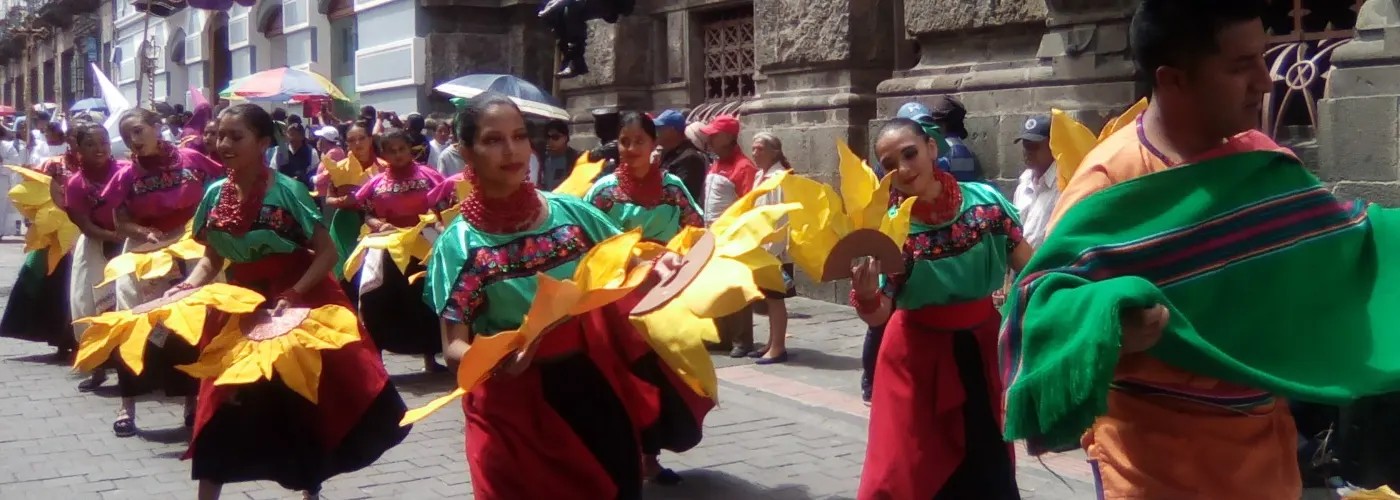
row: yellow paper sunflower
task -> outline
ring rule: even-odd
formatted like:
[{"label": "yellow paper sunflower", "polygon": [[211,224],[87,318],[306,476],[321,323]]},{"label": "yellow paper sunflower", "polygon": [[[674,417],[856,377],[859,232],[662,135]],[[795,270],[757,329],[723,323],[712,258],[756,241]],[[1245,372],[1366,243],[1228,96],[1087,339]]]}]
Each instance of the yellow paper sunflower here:
[{"label": "yellow paper sunflower", "polygon": [[328,157],[322,156],[322,165],[330,177],[330,183],[332,187],[355,186],[361,185],[369,179],[373,172],[367,171],[360,163],[354,154],[349,154],[345,161],[337,162]]},{"label": "yellow paper sunflower", "polygon": [[337,349],[361,339],[357,319],[353,311],[339,305],[327,305],[316,308],[292,308],[273,318],[267,310],[232,316],[218,334],[203,350],[198,362],[177,367],[196,378],[213,379],[215,385],[243,385],[271,379],[275,372],[286,386],[313,403],[317,403],[322,364],[320,351]]},{"label": "yellow paper sunflower", "polygon": [[[781,290],[786,288],[781,269],[782,262],[765,248],[764,244],[783,235],[778,223],[785,214],[800,207],[796,204],[781,204],[755,207],[758,198],[781,186],[787,173],[780,173],[737,200],[710,227],[716,244],[709,260],[692,281],[673,299],[658,309],[629,319],[632,324],[660,357],[696,394],[718,400],[718,381],[705,342],[719,342],[718,331],[713,319],[735,313],[751,303],[763,298],[762,289]],[[666,250],[681,254],[687,254],[707,231],[699,228],[684,228],[666,245]],[[642,242],[643,254],[650,257],[660,250],[654,245]]]},{"label": "yellow paper sunflower", "polygon": [[68,217],[66,213],[55,204],[50,191],[51,179],[48,175],[20,166],[6,165],[4,166],[19,174],[24,180],[10,189],[9,194],[12,203],[23,216],[32,222],[25,236],[25,252],[46,250],[47,273],[52,274],[56,269],[61,259],[71,251],[80,233],[79,229]]},{"label": "yellow paper sunflower", "polygon": [[1128,109],[1123,114],[1107,123],[1097,137],[1085,126],[1058,109],[1052,109],[1050,141],[1051,150],[1056,162],[1056,174],[1059,188],[1063,190],[1082,163],[1087,154],[1097,145],[1122,128],[1133,123],[1148,108],[1148,101],[1145,97]]},{"label": "yellow paper sunflower", "polygon": [[568,177],[551,192],[562,194],[566,194],[581,198],[585,196],[602,170],[606,163],[605,158],[592,162],[588,161],[589,153],[584,153],[578,157]]},{"label": "yellow paper sunflower", "polygon": [[555,326],[573,317],[617,301],[638,287],[646,277],[646,272],[627,272],[633,249],[641,239],[641,230],[633,230],[605,240],[593,248],[580,259],[571,279],[559,280],[542,273],[537,274],[537,288],[534,299],[519,329],[486,336],[477,336],[463,357],[457,371],[458,387],[452,392],[406,414],[400,424],[408,425],[420,420],[469,392],[478,384],[487,378],[506,356],[525,349]]},{"label": "yellow paper sunflower", "polygon": [[785,201],[799,203],[802,208],[791,213],[789,217],[791,239],[788,248],[795,265],[808,275],[823,281],[835,279],[826,270],[827,261],[840,241],[858,231],[865,235],[886,237],[897,246],[902,246],[908,234],[914,198],[907,199],[894,211],[888,210],[893,172],[881,180],[877,179],[873,171],[850,150],[843,141],[837,143],[840,160],[841,192],[839,196],[831,186],[799,176],[787,176],[783,185]]},{"label": "yellow paper sunflower", "polygon": [[405,228],[396,228],[392,231],[376,234],[365,234],[347,259],[343,272],[347,280],[353,277],[363,265],[365,253],[372,248],[386,251],[401,273],[405,273],[413,257],[426,262],[432,248],[432,240],[423,232],[438,221],[436,216],[430,214],[420,215],[420,221],[416,226]]},{"label": "yellow paper sunflower", "polygon": [[228,284],[213,283],[175,296],[170,300],[162,299],[132,310],[116,311],[74,321],[90,325],[81,338],[74,366],[77,371],[86,372],[95,369],[108,360],[114,350],[120,350],[122,361],[138,375],[143,372],[145,347],[155,327],[161,325],[190,345],[198,344],[209,308],[233,314],[252,312],[265,298],[256,292]]},{"label": "yellow paper sunflower", "polygon": [[110,260],[104,268],[104,280],[96,286],[101,287],[113,282],[122,276],[130,274],[139,280],[148,280],[161,278],[169,274],[177,260],[195,260],[205,256],[205,246],[193,240],[192,220],[179,238],[169,246],[151,252],[141,253],[128,251]]}]

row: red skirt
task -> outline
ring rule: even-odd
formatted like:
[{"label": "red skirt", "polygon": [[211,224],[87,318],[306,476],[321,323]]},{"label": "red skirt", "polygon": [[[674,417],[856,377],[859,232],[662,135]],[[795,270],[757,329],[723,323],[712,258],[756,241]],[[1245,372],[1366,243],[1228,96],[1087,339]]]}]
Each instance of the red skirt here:
[{"label": "red skirt", "polygon": [[[643,452],[648,455],[656,455],[663,449],[678,453],[686,452],[702,441],[704,417],[716,406],[714,400],[700,395],[688,386],[681,377],[663,361],[633,327],[625,330],[632,337],[626,341],[644,354],[631,363],[631,372],[659,391],[659,416],[652,425],[644,429],[642,437]],[[644,294],[632,293],[618,302],[617,307],[623,311],[629,311],[640,301]]]},{"label": "red skirt", "polygon": [[[281,423],[283,427],[304,425],[311,438],[302,442],[307,447],[319,447],[319,450],[298,450],[322,457],[328,464],[292,481],[297,489],[310,489],[305,483],[368,465],[384,451],[401,441],[409,429],[396,426],[406,407],[389,380],[377,350],[361,325],[362,339],[335,350],[320,351],[322,367],[317,404],[313,405],[283,387],[276,381],[265,381],[245,386],[217,386],[209,379],[201,380],[194,432],[186,458],[195,457],[196,476],[201,475],[200,455],[208,457],[205,462],[230,463],[228,454],[215,445],[205,453],[199,446],[202,442],[237,443],[240,439],[259,440],[259,436],[222,435],[256,432],[260,425],[277,426],[277,422],[231,422],[229,418],[218,419],[223,409],[244,419],[270,415],[298,420]],[[228,283],[254,290],[271,299],[295,284],[314,258],[307,252],[274,255],[252,263],[236,263],[228,268]],[[348,300],[337,282],[328,274],[293,307],[318,307],[331,304],[350,307]],[[294,487],[281,477],[258,477],[267,470],[252,464],[227,464],[229,469],[259,469],[255,472],[211,471],[207,475],[225,482],[236,480],[265,479],[277,480],[285,486]],[[204,348],[218,333],[227,320],[227,314],[212,312],[206,322],[199,347]],[[272,405],[242,401],[231,408],[227,403],[236,395],[242,398],[268,397],[288,400],[284,404]],[[306,402],[303,412],[277,412],[271,407]],[[215,425],[220,435],[207,437],[202,434],[216,418],[227,425]],[[250,412],[254,408],[262,408],[269,411]],[[358,449],[346,450],[351,443]],[[250,450],[248,455],[255,455],[258,450]]]},{"label": "red skirt", "polygon": [[877,362],[866,457],[858,496],[859,500],[892,500],[976,498],[989,499],[1020,498],[1015,482],[1014,453],[1011,444],[1002,440],[1000,431],[1004,416],[1000,403],[1003,385],[997,370],[997,339],[1000,316],[988,298],[974,302],[909,310],[896,310],[887,324]]},{"label": "red skirt", "polygon": [[656,389],[631,373],[630,364],[650,352],[617,306],[608,306],[568,321],[545,334],[529,368],[516,377],[498,376],[487,379],[462,400],[466,419],[466,455],[477,500],[512,500],[542,498],[563,500],[640,499],[642,482],[640,433],[657,419],[659,402]]}]

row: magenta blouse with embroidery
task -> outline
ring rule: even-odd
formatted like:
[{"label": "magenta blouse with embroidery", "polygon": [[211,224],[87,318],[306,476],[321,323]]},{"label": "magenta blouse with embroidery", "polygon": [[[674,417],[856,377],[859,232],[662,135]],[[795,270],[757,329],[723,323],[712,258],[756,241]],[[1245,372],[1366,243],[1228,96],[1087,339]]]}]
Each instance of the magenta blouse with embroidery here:
[{"label": "magenta blouse with embroidery", "polygon": [[107,172],[101,176],[101,180],[96,182],[91,181],[81,174],[71,175],[65,185],[64,196],[69,214],[83,213],[87,215],[97,227],[108,230],[115,230],[114,213],[116,206],[110,198],[104,198],[102,194],[115,173],[130,166],[129,162],[112,159],[109,163]]},{"label": "magenta blouse with embroidery", "polygon": [[439,201],[432,196],[434,189],[444,182],[444,177],[436,171],[422,164],[415,164],[415,170],[411,175],[404,178],[397,178],[390,170],[375,175],[355,192],[356,204],[369,215],[387,222],[398,227],[410,227],[419,223],[419,215],[429,213]]},{"label": "magenta blouse with embroidery", "polygon": [[177,164],[156,170],[147,170],[133,163],[128,164],[114,175],[101,196],[110,203],[125,210],[133,223],[163,232],[182,230],[194,214],[204,196],[206,186],[224,175],[224,168],[218,163],[204,155],[186,148],[176,148]]}]

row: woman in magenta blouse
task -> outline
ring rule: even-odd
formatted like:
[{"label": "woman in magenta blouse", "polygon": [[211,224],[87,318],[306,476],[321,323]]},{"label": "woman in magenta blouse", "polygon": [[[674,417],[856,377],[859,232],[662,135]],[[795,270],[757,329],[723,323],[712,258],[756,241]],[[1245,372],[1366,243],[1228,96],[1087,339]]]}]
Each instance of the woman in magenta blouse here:
[{"label": "woman in magenta blouse", "polygon": [[[408,277],[424,269],[421,262],[413,259],[406,272],[400,270],[384,250],[372,250],[365,255],[364,264],[359,273],[359,310],[362,320],[379,349],[399,354],[422,355],[425,371],[444,371],[445,367],[435,361],[435,355],[442,351],[438,315],[422,301],[424,280],[409,284]],[[421,215],[432,213],[439,206],[433,192],[445,179],[436,170],[415,161],[412,139],[404,130],[395,130],[380,136],[380,156],[387,164],[387,168],[372,177],[350,196],[333,198],[327,203],[343,208],[355,208],[363,212],[365,223],[371,232],[381,232],[418,225]]]},{"label": "woman in magenta blouse", "polygon": [[[123,250],[128,252],[134,245],[172,243],[187,231],[187,227],[203,198],[207,186],[225,175],[219,163],[193,150],[176,146],[161,139],[159,116],[152,111],[138,108],[127,111],[120,117],[119,128],[123,141],[132,153],[131,164],[119,169],[105,186],[101,199],[113,207],[115,228],[126,241]],[[113,428],[119,436],[135,435],[134,396],[162,387],[168,396],[186,396],[186,426],[191,425],[195,382],[189,376],[175,369],[174,365],[190,363],[197,359],[198,350],[173,337],[161,335],[152,336],[169,340],[158,346],[154,343],[147,346],[146,369],[140,377],[118,364],[118,380],[124,407]],[[141,281],[129,274],[116,280],[116,307],[125,310],[161,297],[173,286],[185,280],[191,263],[178,262],[166,276]]]}]

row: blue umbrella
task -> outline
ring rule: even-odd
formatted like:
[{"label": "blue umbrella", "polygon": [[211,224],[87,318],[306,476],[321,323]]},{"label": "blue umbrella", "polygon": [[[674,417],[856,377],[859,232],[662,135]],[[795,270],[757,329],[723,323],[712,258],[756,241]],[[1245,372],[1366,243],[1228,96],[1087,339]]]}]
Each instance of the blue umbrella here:
[{"label": "blue umbrella", "polygon": [[437,86],[436,90],[455,96],[469,99],[488,91],[502,94],[508,97],[518,105],[523,112],[543,117],[570,120],[570,115],[553,96],[527,81],[511,75],[493,74],[475,74],[463,76]]},{"label": "blue umbrella", "polygon": [[108,111],[108,107],[104,99],[100,98],[87,98],[77,102],[70,108],[69,113],[72,114],[76,114],[82,112],[98,110],[104,112],[104,113]]}]

